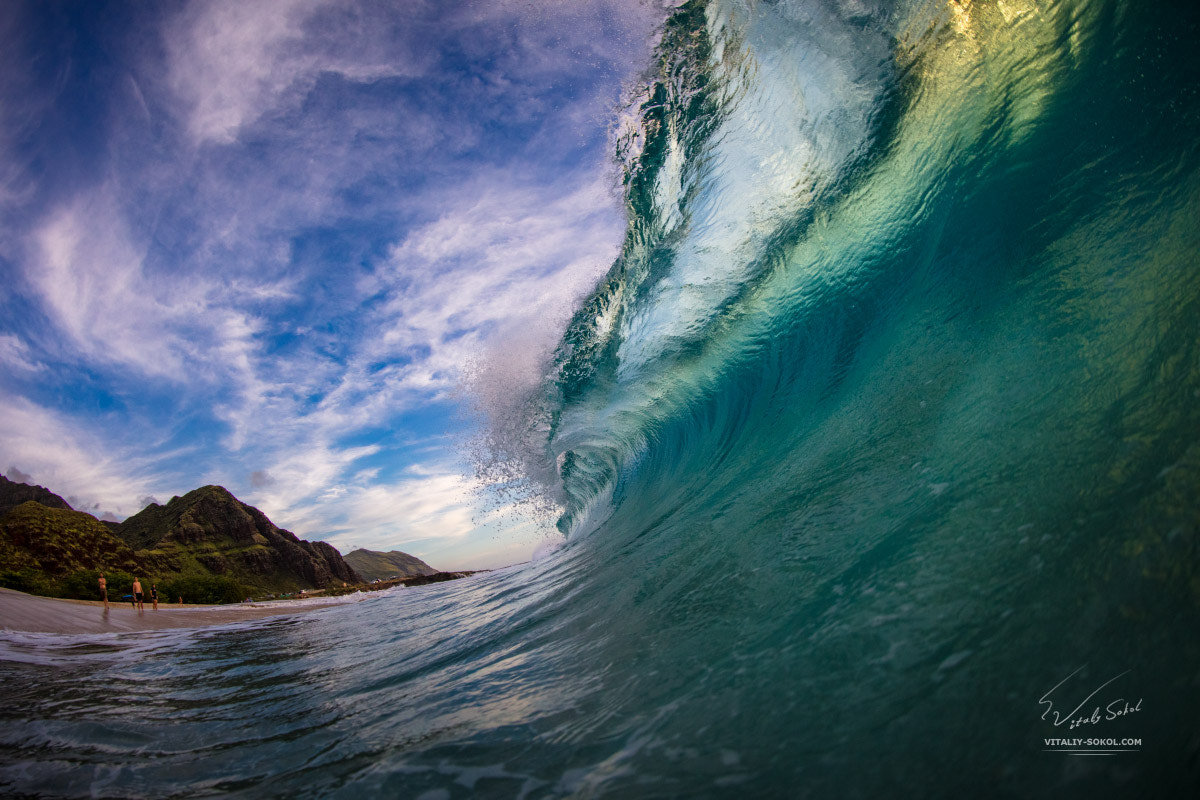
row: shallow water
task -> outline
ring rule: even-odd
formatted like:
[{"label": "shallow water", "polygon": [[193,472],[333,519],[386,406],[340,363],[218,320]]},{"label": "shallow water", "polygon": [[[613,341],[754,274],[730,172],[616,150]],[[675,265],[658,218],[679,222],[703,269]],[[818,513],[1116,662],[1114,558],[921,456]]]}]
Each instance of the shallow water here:
[{"label": "shallow water", "polygon": [[[0,653],[5,702],[0,728],[0,790],[15,794],[125,796],[782,796],[1179,796],[1200,783],[1200,573],[1200,224],[1200,32],[1195,5],[1100,2],[884,3],[880,2],[689,3],[672,21],[659,52],[659,73],[623,142],[630,227],[624,253],[566,333],[555,372],[518,430],[499,431],[507,452],[562,508],[563,548],[529,565],[290,618],[208,630],[112,638],[7,640]],[[1111,738],[1105,754],[1075,755],[1047,738]]]}]

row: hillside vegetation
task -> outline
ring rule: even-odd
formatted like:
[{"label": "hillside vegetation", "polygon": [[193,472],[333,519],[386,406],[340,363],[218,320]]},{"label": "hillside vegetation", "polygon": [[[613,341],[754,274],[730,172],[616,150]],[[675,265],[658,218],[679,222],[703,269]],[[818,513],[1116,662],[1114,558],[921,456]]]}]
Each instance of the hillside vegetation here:
[{"label": "hillside vegetation", "polygon": [[161,599],[184,597],[187,602],[234,602],[246,596],[338,587],[362,580],[333,547],[323,542],[307,542],[276,526],[259,510],[241,502],[221,486],[204,486],[164,505],[154,504],[120,524],[102,522],[87,513],[72,510],[65,500],[42,488],[0,478],[0,586],[51,596],[98,599],[98,574],[105,571],[111,600],[128,592],[134,576],[140,577],[145,587],[158,583]]}]

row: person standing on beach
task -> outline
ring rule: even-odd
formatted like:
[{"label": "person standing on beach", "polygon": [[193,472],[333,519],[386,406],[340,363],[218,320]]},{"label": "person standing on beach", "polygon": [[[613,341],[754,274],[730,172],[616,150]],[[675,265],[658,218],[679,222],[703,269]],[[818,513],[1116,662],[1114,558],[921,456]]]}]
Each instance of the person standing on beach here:
[{"label": "person standing on beach", "polygon": [[132,587],[133,596],[135,605],[139,611],[144,611],[143,596],[143,590],[139,579],[135,577]]},{"label": "person standing on beach", "polygon": [[152,584],[150,594],[152,601],[153,606],[153,610],[158,611],[158,595],[157,588],[156,584]]},{"label": "person standing on beach", "polygon": [[104,605],[106,611],[109,607],[107,593],[107,583],[104,574],[100,572],[98,582],[100,591]]}]

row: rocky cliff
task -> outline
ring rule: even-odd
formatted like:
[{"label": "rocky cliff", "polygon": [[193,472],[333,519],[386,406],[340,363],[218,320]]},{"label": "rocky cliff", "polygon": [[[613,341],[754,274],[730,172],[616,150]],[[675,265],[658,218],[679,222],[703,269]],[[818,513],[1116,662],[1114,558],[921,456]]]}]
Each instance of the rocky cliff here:
[{"label": "rocky cliff", "polygon": [[11,481],[4,476],[0,474],[0,517],[4,516],[8,511],[28,501],[33,501],[49,508],[68,510],[72,510],[71,506],[62,498],[44,487]]}]

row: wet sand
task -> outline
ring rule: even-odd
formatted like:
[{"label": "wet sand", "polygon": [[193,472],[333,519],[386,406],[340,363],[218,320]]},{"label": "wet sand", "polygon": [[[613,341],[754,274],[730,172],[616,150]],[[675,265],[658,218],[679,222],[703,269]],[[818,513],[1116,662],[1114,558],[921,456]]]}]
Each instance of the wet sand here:
[{"label": "wet sand", "polygon": [[271,603],[220,605],[160,604],[156,612],[148,602],[140,613],[127,602],[110,602],[107,611],[101,601],[66,600],[42,597],[0,588],[0,630],[73,634],[149,631],[173,628],[200,627],[281,615],[297,614],[356,601],[345,598],[319,598]]}]

